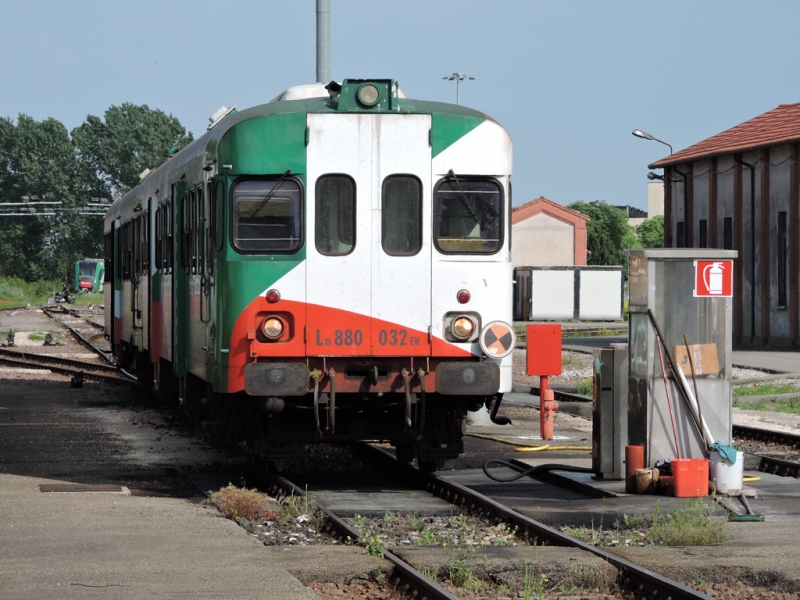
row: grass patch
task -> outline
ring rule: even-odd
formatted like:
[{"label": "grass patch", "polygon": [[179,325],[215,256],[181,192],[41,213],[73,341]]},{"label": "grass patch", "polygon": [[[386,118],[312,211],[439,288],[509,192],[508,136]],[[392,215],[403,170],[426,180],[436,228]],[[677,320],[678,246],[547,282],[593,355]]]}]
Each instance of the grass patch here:
[{"label": "grass patch", "polygon": [[576,387],[576,393],[582,395],[591,396],[593,393],[593,377],[589,376],[581,379]]},{"label": "grass patch", "polygon": [[624,515],[622,521],[615,521],[613,529],[604,529],[601,522],[600,527],[561,527],[564,533],[596,546],[606,547],[621,546],[697,546],[723,542],[728,539],[728,531],[723,520],[711,519],[717,508],[713,502],[705,502],[699,499],[691,499],[684,502],[680,508],[671,512],[665,512],[657,502],[655,512],[651,515],[643,515],[631,517]]},{"label": "grass patch", "polygon": [[733,392],[733,397],[741,397],[767,395],[794,393],[800,393],[800,386],[789,384],[782,384],[778,385],[765,382],[763,383],[752,383],[734,387]]},{"label": "grass patch", "polygon": [[211,500],[225,516],[235,521],[260,519],[270,521],[278,520],[276,513],[269,508],[270,500],[269,496],[255,489],[238,488],[231,483],[227,486],[212,494]]},{"label": "grass patch", "polygon": [[35,305],[44,304],[47,297],[53,293],[53,291],[60,289],[64,285],[56,281],[47,281],[27,282],[17,278],[11,277],[0,277],[0,309],[6,309],[24,307],[28,304]]},{"label": "grass patch", "polygon": [[680,509],[672,513],[663,513],[657,503],[649,536],[655,544],[669,546],[697,546],[723,542],[728,539],[728,532],[724,521],[713,521],[709,518],[714,514],[715,508],[700,500],[686,500]]},{"label": "grass patch", "polygon": [[769,401],[744,402],[737,400],[733,400],[733,407],[748,410],[765,411],[778,412],[792,414],[800,414],[800,397],[794,397],[792,398]]},{"label": "grass patch", "polygon": [[73,306],[86,306],[90,305],[96,306],[104,303],[104,293],[74,293],[75,301]]}]

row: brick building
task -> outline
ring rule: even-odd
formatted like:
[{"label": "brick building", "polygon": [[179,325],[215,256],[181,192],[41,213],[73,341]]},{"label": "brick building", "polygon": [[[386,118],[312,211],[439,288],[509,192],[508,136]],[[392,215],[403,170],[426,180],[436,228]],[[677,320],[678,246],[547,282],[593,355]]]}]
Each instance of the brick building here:
[{"label": "brick building", "polygon": [[591,219],[587,216],[543,197],[531,201],[512,209],[512,262],[514,267],[531,266],[585,266],[587,262],[587,248],[586,223]]},{"label": "brick building", "polygon": [[665,247],[722,248],[739,250],[734,269],[733,333],[735,341],[756,345],[800,345],[800,153],[800,103],[783,105],[649,165],[651,169],[664,168]]}]

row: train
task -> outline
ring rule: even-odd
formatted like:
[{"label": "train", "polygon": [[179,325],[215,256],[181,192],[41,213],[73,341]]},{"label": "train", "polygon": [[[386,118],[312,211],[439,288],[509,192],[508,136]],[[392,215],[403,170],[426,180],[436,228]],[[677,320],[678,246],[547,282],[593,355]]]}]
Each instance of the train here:
[{"label": "train", "polygon": [[103,283],[105,279],[104,273],[105,269],[105,259],[95,259],[87,258],[76,262],[74,270],[74,274],[73,289],[77,292],[89,293],[90,292],[103,292]]},{"label": "train", "polygon": [[512,354],[516,341],[512,318],[511,207],[512,142],[508,132],[488,115],[463,106],[407,98],[393,79],[346,79],[340,83],[293,86],[266,104],[239,111],[223,107],[212,118],[207,131],[168,159],[109,207],[104,224],[106,334],[117,362],[161,394],[175,397],[182,407],[222,439],[247,444],[256,460],[279,470],[286,460],[299,458],[309,443],[371,441],[393,444],[399,460],[431,472],[462,453],[467,411],[496,406],[512,387]]}]

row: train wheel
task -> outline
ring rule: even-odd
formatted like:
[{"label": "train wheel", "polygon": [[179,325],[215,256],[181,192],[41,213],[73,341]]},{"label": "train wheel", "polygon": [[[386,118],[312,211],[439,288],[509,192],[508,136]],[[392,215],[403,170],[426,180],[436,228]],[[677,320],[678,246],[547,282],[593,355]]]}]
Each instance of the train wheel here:
[{"label": "train wheel", "polygon": [[427,474],[433,473],[438,470],[439,466],[438,461],[435,459],[420,460],[418,462],[418,467],[421,472]]},{"label": "train wheel", "polygon": [[412,464],[414,457],[414,448],[412,444],[396,444],[396,455],[398,463],[403,464]]}]

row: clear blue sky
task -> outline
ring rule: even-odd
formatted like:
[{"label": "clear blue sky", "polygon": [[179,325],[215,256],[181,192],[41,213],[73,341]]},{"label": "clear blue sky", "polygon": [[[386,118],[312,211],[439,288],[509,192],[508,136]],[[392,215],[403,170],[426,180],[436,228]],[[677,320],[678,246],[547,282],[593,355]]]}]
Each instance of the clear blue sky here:
[{"label": "clear blue sky", "polygon": [[[509,130],[515,144],[514,204],[543,195],[563,204],[599,199],[646,208],[646,165],[668,153],[666,146],[633,137],[630,132],[639,127],[681,149],[781,104],[800,101],[800,79],[797,66],[800,1],[626,1],[331,0],[332,77],[395,77],[409,97],[453,102],[456,85],[441,78],[459,70],[477,78],[461,86],[461,102],[491,115]],[[110,105],[130,101],[173,113],[195,135],[204,132],[208,117],[222,104],[242,108],[266,102],[291,85],[314,82],[315,74],[315,0],[254,1],[144,0],[129,2],[101,0],[0,0],[2,75],[0,82],[0,116],[55,117],[72,130],[89,114],[101,115]]]}]

